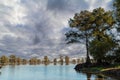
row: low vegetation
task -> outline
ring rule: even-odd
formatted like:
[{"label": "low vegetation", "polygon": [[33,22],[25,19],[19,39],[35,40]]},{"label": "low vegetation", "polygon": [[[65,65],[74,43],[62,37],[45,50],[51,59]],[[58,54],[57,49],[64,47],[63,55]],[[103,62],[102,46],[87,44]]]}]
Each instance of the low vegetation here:
[{"label": "low vegetation", "polygon": [[27,65],[25,64],[36,65],[43,64],[47,65],[51,63],[54,63],[54,65],[59,64],[63,65],[64,64],[69,65],[71,62],[71,64],[75,64],[78,63],[76,64],[83,63],[84,63],[84,59],[83,58],[79,59],[73,59],[68,56],[61,56],[58,58],[52,59],[54,60],[50,59],[49,58],[48,56],[44,56],[44,58],[42,59],[38,59],[40,58],[34,57],[29,59],[25,59],[18,57],[14,55],[6,56],[4,55],[0,57],[0,65]]}]

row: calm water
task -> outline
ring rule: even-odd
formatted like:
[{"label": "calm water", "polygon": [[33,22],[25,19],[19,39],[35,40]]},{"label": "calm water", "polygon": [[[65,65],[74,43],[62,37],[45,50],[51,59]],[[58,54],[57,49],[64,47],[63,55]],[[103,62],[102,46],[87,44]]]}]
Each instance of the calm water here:
[{"label": "calm water", "polygon": [[76,72],[73,68],[74,68],[75,65],[67,65],[69,66],[63,65],[47,65],[49,66],[41,65],[21,65],[19,66],[7,66],[3,67],[0,71],[1,72],[0,75],[0,80],[114,80],[116,79],[111,79],[107,77],[108,78],[102,78],[98,79],[98,76],[94,75],[85,74]]}]

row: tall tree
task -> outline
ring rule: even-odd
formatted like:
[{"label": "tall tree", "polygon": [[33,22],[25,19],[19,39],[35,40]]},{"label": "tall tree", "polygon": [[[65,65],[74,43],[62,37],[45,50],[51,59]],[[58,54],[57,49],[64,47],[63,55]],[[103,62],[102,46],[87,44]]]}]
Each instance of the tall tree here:
[{"label": "tall tree", "polygon": [[116,21],[116,23],[117,27],[116,25],[117,29],[116,27],[117,31],[117,35],[119,38],[116,39],[119,45],[118,46],[116,51],[115,52],[115,56],[116,54],[115,59],[116,57],[116,62],[119,62],[120,61],[120,0],[114,0],[113,7],[114,5],[114,14]]},{"label": "tall tree", "polygon": [[99,40],[97,41],[101,41],[101,40],[104,36],[104,38],[107,36],[105,36],[109,31],[110,30],[113,28],[114,22],[115,22],[111,11],[106,11],[102,8],[96,8],[98,9],[94,9],[92,12],[88,11],[84,10],[86,11],[81,11],[80,13],[76,13],[74,17],[72,18],[74,19],[70,19],[69,23],[71,28],[75,28],[78,29],[79,32],[75,31],[70,31],[67,33],[66,34],[67,39],[68,43],[79,42],[80,42],[81,38],[83,40],[85,40],[86,49],[87,53],[86,55],[87,59],[86,58],[86,63],[90,63],[89,52],[89,45],[90,41],[94,40],[95,39]]},{"label": "tall tree", "polygon": [[70,31],[66,33],[66,35],[68,43],[79,42],[80,42],[81,39],[84,39],[85,41],[86,48],[87,54],[86,55],[87,59],[86,57],[86,62],[87,64],[91,63],[90,60],[89,53],[89,49],[88,51],[89,47],[89,40],[91,32],[91,23],[94,19],[94,17],[90,14],[93,14],[89,11],[85,10],[86,11],[81,11],[80,13],[76,13],[73,18],[74,19],[70,19],[69,24],[71,28],[75,28],[79,30],[77,32],[75,31]]}]

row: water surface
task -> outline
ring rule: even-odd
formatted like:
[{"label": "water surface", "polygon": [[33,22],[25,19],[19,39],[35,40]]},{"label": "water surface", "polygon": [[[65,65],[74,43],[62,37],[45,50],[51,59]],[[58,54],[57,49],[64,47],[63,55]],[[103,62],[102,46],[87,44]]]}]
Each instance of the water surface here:
[{"label": "water surface", "polygon": [[7,66],[3,67],[0,71],[1,72],[0,76],[0,80],[114,80],[116,79],[112,79],[108,77],[104,78],[98,78],[99,76],[82,73],[79,73],[74,70],[74,66],[76,65],[46,65],[48,66],[42,65],[24,65],[14,66],[10,65],[12,66]]}]

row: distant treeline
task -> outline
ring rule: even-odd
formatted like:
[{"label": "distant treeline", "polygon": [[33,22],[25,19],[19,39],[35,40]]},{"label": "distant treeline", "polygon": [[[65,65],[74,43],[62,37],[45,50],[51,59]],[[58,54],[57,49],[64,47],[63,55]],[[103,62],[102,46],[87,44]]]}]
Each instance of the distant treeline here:
[{"label": "distant treeline", "polygon": [[85,59],[83,58],[73,59],[68,56],[60,56],[59,58],[55,58],[51,60],[51,58],[50,60],[48,56],[44,56],[44,58],[43,59],[39,59],[35,57],[28,59],[24,59],[20,57],[18,57],[14,55],[6,56],[4,55],[0,57],[0,65],[27,65],[25,64],[36,65],[43,64],[47,65],[51,63],[55,64],[53,65],[59,64],[63,65],[64,64],[68,65],[72,63],[73,64],[77,64],[86,62],[85,61]]}]

